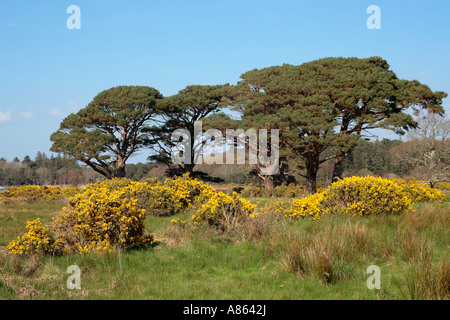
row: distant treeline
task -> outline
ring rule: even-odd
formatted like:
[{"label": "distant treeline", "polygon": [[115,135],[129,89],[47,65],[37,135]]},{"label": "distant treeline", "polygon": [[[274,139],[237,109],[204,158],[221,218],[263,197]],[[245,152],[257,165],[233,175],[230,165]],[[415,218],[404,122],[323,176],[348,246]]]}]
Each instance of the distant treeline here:
[{"label": "distant treeline", "polygon": [[[42,152],[38,152],[33,161],[28,155],[21,160],[16,157],[12,161],[8,161],[4,158],[0,158],[0,186],[37,185],[83,185],[95,182],[105,178],[88,167],[82,166],[74,161],[70,161],[60,156],[48,156]],[[142,180],[156,165],[154,164],[127,164],[127,177],[136,180]]]},{"label": "distant treeline", "polygon": [[[9,162],[5,158],[0,158],[0,185],[4,186],[33,184],[34,185],[83,185],[104,179],[104,177],[87,166],[83,166],[76,162],[67,160],[60,156],[48,156],[44,153],[38,152],[34,160],[27,156],[22,160],[17,158]],[[395,155],[407,142],[396,140],[384,139],[380,141],[373,141],[361,140],[350,155],[344,160],[342,176],[362,176],[371,175],[389,178],[415,176],[415,172],[403,162],[399,162]],[[196,173],[197,177],[216,182],[259,186],[262,182],[257,176],[253,167],[248,165],[215,164],[211,165],[198,165]],[[166,172],[167,165],[152,163],[126,164],[126,177],[137,181],[149,178],[163,178]],[[286,173],[288,177],[288,183],[300,185],[306,184],[305,178],[299,173],[297,163],[288,163]],[[318,173],[317,182],[321,185],[329,185],[333,172],[333,162],[331,161],[322,166]]]}]

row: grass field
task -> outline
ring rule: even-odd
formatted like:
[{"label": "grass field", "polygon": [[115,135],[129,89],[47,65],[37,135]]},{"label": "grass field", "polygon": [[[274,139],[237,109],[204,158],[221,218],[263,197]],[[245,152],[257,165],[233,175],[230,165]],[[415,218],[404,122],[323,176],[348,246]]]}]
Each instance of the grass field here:
[{"label": "grass field", "polygon": [[[0,205],[0,299],[242,299],[444,299],[449,299],[450,263],[447,256],[450,239],[450,207],[448,202],[439,204],[415,204],[415,213],[401,216],[345,217],[326,217],[320,221],[302,220],[269,220],[261,222],[258,236],[242,238],[235,234],[222,235],[212,231],[196,232],[179,230],[170,224],[171,219],[185,216],[149,217],[146,222],[147,229],[159,239],[167,238],[153,249],[111,253],[102,255],[89,254],[52,257],[38,255],[23,257],[8,254],[5,246],[12,240],[23,234],[26,221],[38,218],[47,223],[64,205],[63,201],[43,204]],[[81,270],[81,289],[69,290],[66,285],[68,277],[67,268],[76,264]],[[379,266],[381,271],[381,289],[369,289],[366,284],[368,277],[367,268],[371,265]],[[253,202],[273,200],[261,198],[248,198]]]}]

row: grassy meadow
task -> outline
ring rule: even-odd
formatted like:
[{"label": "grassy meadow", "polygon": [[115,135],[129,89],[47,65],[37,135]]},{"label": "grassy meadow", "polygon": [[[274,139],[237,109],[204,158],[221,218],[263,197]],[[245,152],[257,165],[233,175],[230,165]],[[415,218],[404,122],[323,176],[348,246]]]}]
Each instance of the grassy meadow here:
[{"label": "grassy meadow", "polygon": [[[38,254],[22,256],[8,254],[6,247],[10,241],[23,234],[26,221],[38,218],[46,223],[66,205],[66,201],[61,200],[48,203],[0,204],[0,299],[184,299],[195,300],[218,299],[282,299],[449,299],[450,261],[448,256],[450,221],[449,201],[442,203],[415,203],[414,213],[403,215],[358,217],[328,216],[321,220],[261,218],[259,222],[248,226],[245,236],[235,233],[222,234],[211,229],[195,230],[177,228],[169,222],[175,218],[188,219],[188,213],[167,217],[148,217],[145,224],[147,231],[153,233],[160,243],[153,248],[122,252],[117,249],[107,254],[90,253],[61,256],[46,256]],[[68,277],[67,268],[75,264],[81,269],[81,289],[69,290],[66,285]],[[381,288],[370,290],[365,283],[370,275],[366,271],[371,264],[381,268]],[[252,203],[271,202],[273,198],[248,198]]]}]

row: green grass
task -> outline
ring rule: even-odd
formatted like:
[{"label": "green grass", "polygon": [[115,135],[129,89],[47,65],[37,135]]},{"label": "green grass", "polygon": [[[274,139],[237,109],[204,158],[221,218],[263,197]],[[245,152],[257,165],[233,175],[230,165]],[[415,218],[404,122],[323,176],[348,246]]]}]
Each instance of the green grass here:
[{"label": "green grass", "polygon": [[50,222],[53,216],[58,213],[65,203],[60,201],[46,204],[40,203],[26,204],[12,205],[0,204],[0,246],[6,246],[9,242],[11,240],[22,234],[25,227],[28,221],[37,219],[38,218],[44,223]]},{"label": "green grass", "polygon": [[[147,229],[159,238],[168,237],[167,241],[150,250],[139,250],[98,255],[93,254],[56,257],[33,256],[29,257],[18,257],[6,254],[5,248],[0,249],[0,299],[238,299],[407,299],[416,298],[423,299],[448,298],[443,292],[437,293],[425,289],[448,280],[436,280],[438,271],[441,275],[448,267],[444,260],[449,248],[450,207],[448,202],[444,204],[416,204],[416,212],[407,216],[351,217],[328,217],[320,221],[301,220],[277,222],[258,239],[242,239],[233,235],[223,237],[213,232],[197,233],[176,231],[169,221],[174,218],[186,219],[189,215],[180,215],[172,217],[149,217],[146,222]],[[62,208],[63,203],[46,204],[0,205],[0,246],[4,246],[25,232],[26,221],[38,218],[47,223]],[[381,267],[381,290],[369,290],[366,285],[367,276],[366,269],[372,263]],[[67,290],[66,283],[69,276],[66,272],[69,265],[78,265],[81,270],[81,290]],[[430,271],[426,277],[416,269],[420,262],[422,266],[428,266]],[[327,259],[316,259],[323,250]],[[274,199],[249,199],[253,201],[271,201]],[[420,288],[413,288],[412,281]],[[416,292],[427,292],[423,296]]]}]

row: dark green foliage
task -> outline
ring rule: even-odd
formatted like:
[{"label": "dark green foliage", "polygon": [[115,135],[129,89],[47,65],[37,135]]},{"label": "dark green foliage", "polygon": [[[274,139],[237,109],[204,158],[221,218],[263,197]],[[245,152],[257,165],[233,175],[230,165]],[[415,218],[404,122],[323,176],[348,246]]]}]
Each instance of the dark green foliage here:
[{"label": "dark green foliage", "polygon": [[62,153],[67,157],[83,162],[97,172],[108,178],[125,177],[125,163],[131,155],[143,147],[146,136],[141,130],[156,118],[157,113],[156,106],[157,100],[164,97],[154,88],[142,86],[119,86],[99,93],[89,105],[75,114],[70,115],[61,122],[60,129],[50,137],[53,144],[51,151]]},{"label": "dark green foliage", "polygon": [[157,166],[157,165],[153,163],[139,163],[135,164],[127,164],[126,167],[126,178],[128,178],[137,181],[144,179],[151,169],[158,167]]},{"label": "dark green foliage", "polygon": [[75,184],[73,179],[68,178],[77,176],[86,179],[88,178],[80,171],[82,170],[76,162],[64,160],[61,156],[51,156],[50,158],[44,153],[38,152],[34,161],[27,155],[22,162],[18,161],[9,162],[0,160],[0,186],[7,186],[32,185]]},{"label": "dark green foliage", "polygon": [[203,130],[208,129],[206,118],[212,115],[220,110],[221,105],[227,85],[217,85],[213,86],[203,85],[188,86],[177,94],[158,101],[157,107],[164,120],[163,124],[159,126],[147,127],[144,131],[150,135],[147,144],[153,149],[154,153],[149,160],[168,165],[170,168],[173,164],[171,158],[171,153],[172,147],[176,144],[170,140],[173,132],[178,129],[183,129],[190,133],[190,150],[184,151],[189,153],[188,159],[185,163],[179,164],[177,168],[171,168],[174,172],[176,171],[181,173],[188,172],[192,173],[195,166],[196,159],[200,153],[205,141],[202,140],[195,136],[194,124],[198,121],[204,121],[203,126]]},{"label": "dark green foliage", "polygon": [[391,161],[390,150],[402,142],[399,140],[392,140],[384,139],[381,141],[372,141],[360,140],[352,153],[343,161],[343,170],[352,175],[363,169],[367,169],[376,175],[382,175],[390,172],[398,174],[401,173],[393,170],[395,169]]},{"label": "dark green foliage", "polygon": [[330,58],[320,59],[297,66],[285,65],[253,70],[243,74],[231,98],[237,110],[241,111],[243,122],[247,127],[270,129],[280,129],[282,156],[298,158],[306,170],[305,176],[309,193],[314,193],[317,173],[320,164],[334,158],[336,163],[334,176],[340,176],[342,161],[350,154],[357,144],[363,131],[376,128],[392,129],[399,133],[416,125],[412,117],[404,112],[407,108],[425,108],[442,113],[442,99],[447,96],[445,92],[433,92],[426,86],[416,81],[399,80],[390,69],[386,61],[377,56],[365,59],[351,58]]}]

